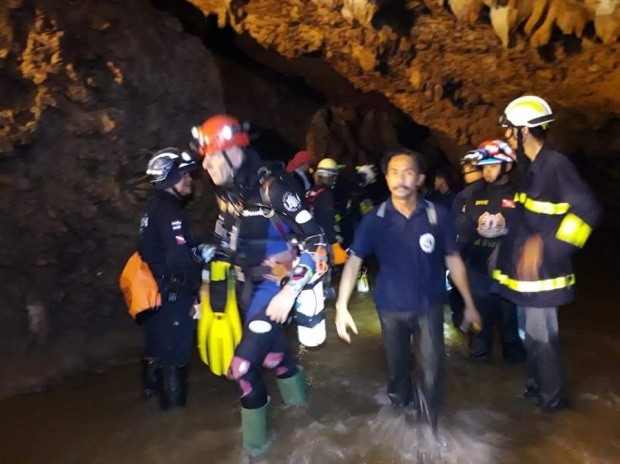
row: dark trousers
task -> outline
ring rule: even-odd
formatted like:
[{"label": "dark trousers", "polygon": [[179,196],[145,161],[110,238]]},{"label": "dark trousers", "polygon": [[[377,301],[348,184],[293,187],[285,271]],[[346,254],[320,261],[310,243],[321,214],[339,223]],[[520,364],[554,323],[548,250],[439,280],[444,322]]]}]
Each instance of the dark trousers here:
[{"label": "dark trousers", "polygon": [[529,384],[538,389],[539,393],[541,406],[545,408],[553,408],[557,407],[565,402],[565,378],[559,342],[559,327],[557,315],[557,307],[538,308],[534,307],[519,307],[520,316],[525,325],[525,346],[530,372]]},{"label": "dark trousers", "polygon": [[145,345],[145,357],[158,359],[159,364],[166,366],[178,366],[189,362],[194,344],[194,333],[196,322],[190,314],[194,301],[194,296],[181,293],[175,302],[164,301],[160,310],[144,323]]},{"label": "dark trousers", "polygon": [[[383,340],[386,352],[388,375],[388,384],[387,393],[392,403],[397,406],[419,409],[425,414],[432,427],[436,427],[438,414],[441,408],[444,347],[443,326],[443,309],[441,304],[435,304],[422,313],[385,312],[379,313]],[[414,382],[412,386],[411,375],[412,370],[414,374]]]},{"label": "dark trousers", "polygon": [[474,293],[472,297],[481,317],[482,327],[481,331],[471,335],[470,340],[470,356],[476,360],[484,360],[489,359],[493,344],[495,327],[498,327],[502,348],[502,355],[505,360],[512,363],[524,362],[525,358],[525,351],[518,332],[517,308],[514,304],[495,293],[478,294]]},{"label": "dark trousers", "polygon": [[265,314],[265,310],[271,299],[280,290],[278,285],[268,281],[264,281],[254,290],[244,322],[242,340],[235,350],[235,354],[228,373],[228,377],[237,381],[241,389],[241,402],[243,407],[247,409],[254,409],[259,408],[267,404],[268,398],[267,390],[262,375],[262,368],[266,367],[275,370],[276,377],[284,379],[294,376],[298,371],[294,356],[289,346],[283,325],[272,322]]}]

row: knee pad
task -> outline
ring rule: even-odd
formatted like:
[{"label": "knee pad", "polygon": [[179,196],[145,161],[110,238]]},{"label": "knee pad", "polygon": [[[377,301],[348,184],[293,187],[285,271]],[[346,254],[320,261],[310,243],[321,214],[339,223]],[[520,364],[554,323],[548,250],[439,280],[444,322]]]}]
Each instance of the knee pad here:
[{"label": "knee pad", "polygon": [[251,365],[250,361],[242,357],[234,356],[229,367],[227,374],[228,379],[238,381],[245,375],[250,371]]},{"label": "knee pad", "polygon": [[257,366],[253,366],[251,362],[244,358],[235,356],[232,361],[227,374],[228,378],[237,382],[241,390],[241,402],[243,407],[249,409],[254,409],[262,407],[267,403],[268,397],[265,385],[260,376],[259,370]]}]

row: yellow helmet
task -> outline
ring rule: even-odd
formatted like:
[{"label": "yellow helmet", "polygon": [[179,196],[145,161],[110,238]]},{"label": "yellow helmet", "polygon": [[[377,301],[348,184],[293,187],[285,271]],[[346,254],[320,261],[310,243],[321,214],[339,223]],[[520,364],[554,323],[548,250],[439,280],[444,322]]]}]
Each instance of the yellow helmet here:
[{"label": "yellow helmet", "polygon": [[505,109],[499,121],[500,125],[507,127],[537,127],[541,126],[545,129],[548,124],[554,120],[554,115],[548,103],[540,97],[530,95],[520,97],[512,101]]},{"label": "yellow helmet", "polygon": [[328,158],[324,158],[318,163],[316,171],[319,175],[321,174],[336,175],[338,174],[338,170],[340,167],[334,159]]}]

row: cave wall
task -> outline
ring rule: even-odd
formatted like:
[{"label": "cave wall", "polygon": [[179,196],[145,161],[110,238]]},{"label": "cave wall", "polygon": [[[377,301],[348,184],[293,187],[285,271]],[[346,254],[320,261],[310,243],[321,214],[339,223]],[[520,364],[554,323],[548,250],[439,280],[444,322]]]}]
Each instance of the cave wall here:
[{"label": "cave wall", "polygon": [[[213,57],[197,38],[184,33],[176,20],[152,9],[149,2],[25,0],[4,2],[0,8],[0,258],[0,349],[6,354],[0,362],[2,383],[0,393],[37,387],[41,379],[60,376],[78,367],[96,368],[105,359],[115,358],[126,348],[140,345],[140,334],[127,315],[117,284],[121,266],[135,248],[142,203],[150,186],[143,176],[150,151],[175,144],[187,146],[190,127],[208,115],[224,110],[224,97],[219,72]],[[204,208],[194,207],[196,215]]]}]

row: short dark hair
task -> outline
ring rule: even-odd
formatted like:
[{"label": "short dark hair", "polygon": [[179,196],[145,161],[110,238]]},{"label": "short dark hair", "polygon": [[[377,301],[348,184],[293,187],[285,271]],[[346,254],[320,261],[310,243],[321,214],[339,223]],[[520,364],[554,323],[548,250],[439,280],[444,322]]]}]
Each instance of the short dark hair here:
[{"label": "short dark hair", "polygon": [[389,162],[396,156],[402,155],[409,156],[413,159],[419,174],[425,174],[426,170],[426,161],[424,156],[422,153],[412,150],[404,148],[393,150],[386,153],[381,162],[381,167],[384,174],[386,174]]},{"label": "short dark hair", "polygon": [[532,136],[537,139],[543,141],[547,138],[547,129],[542,127],[543,126],[536,126],[538,127],[534,127],[528,128]]}]

